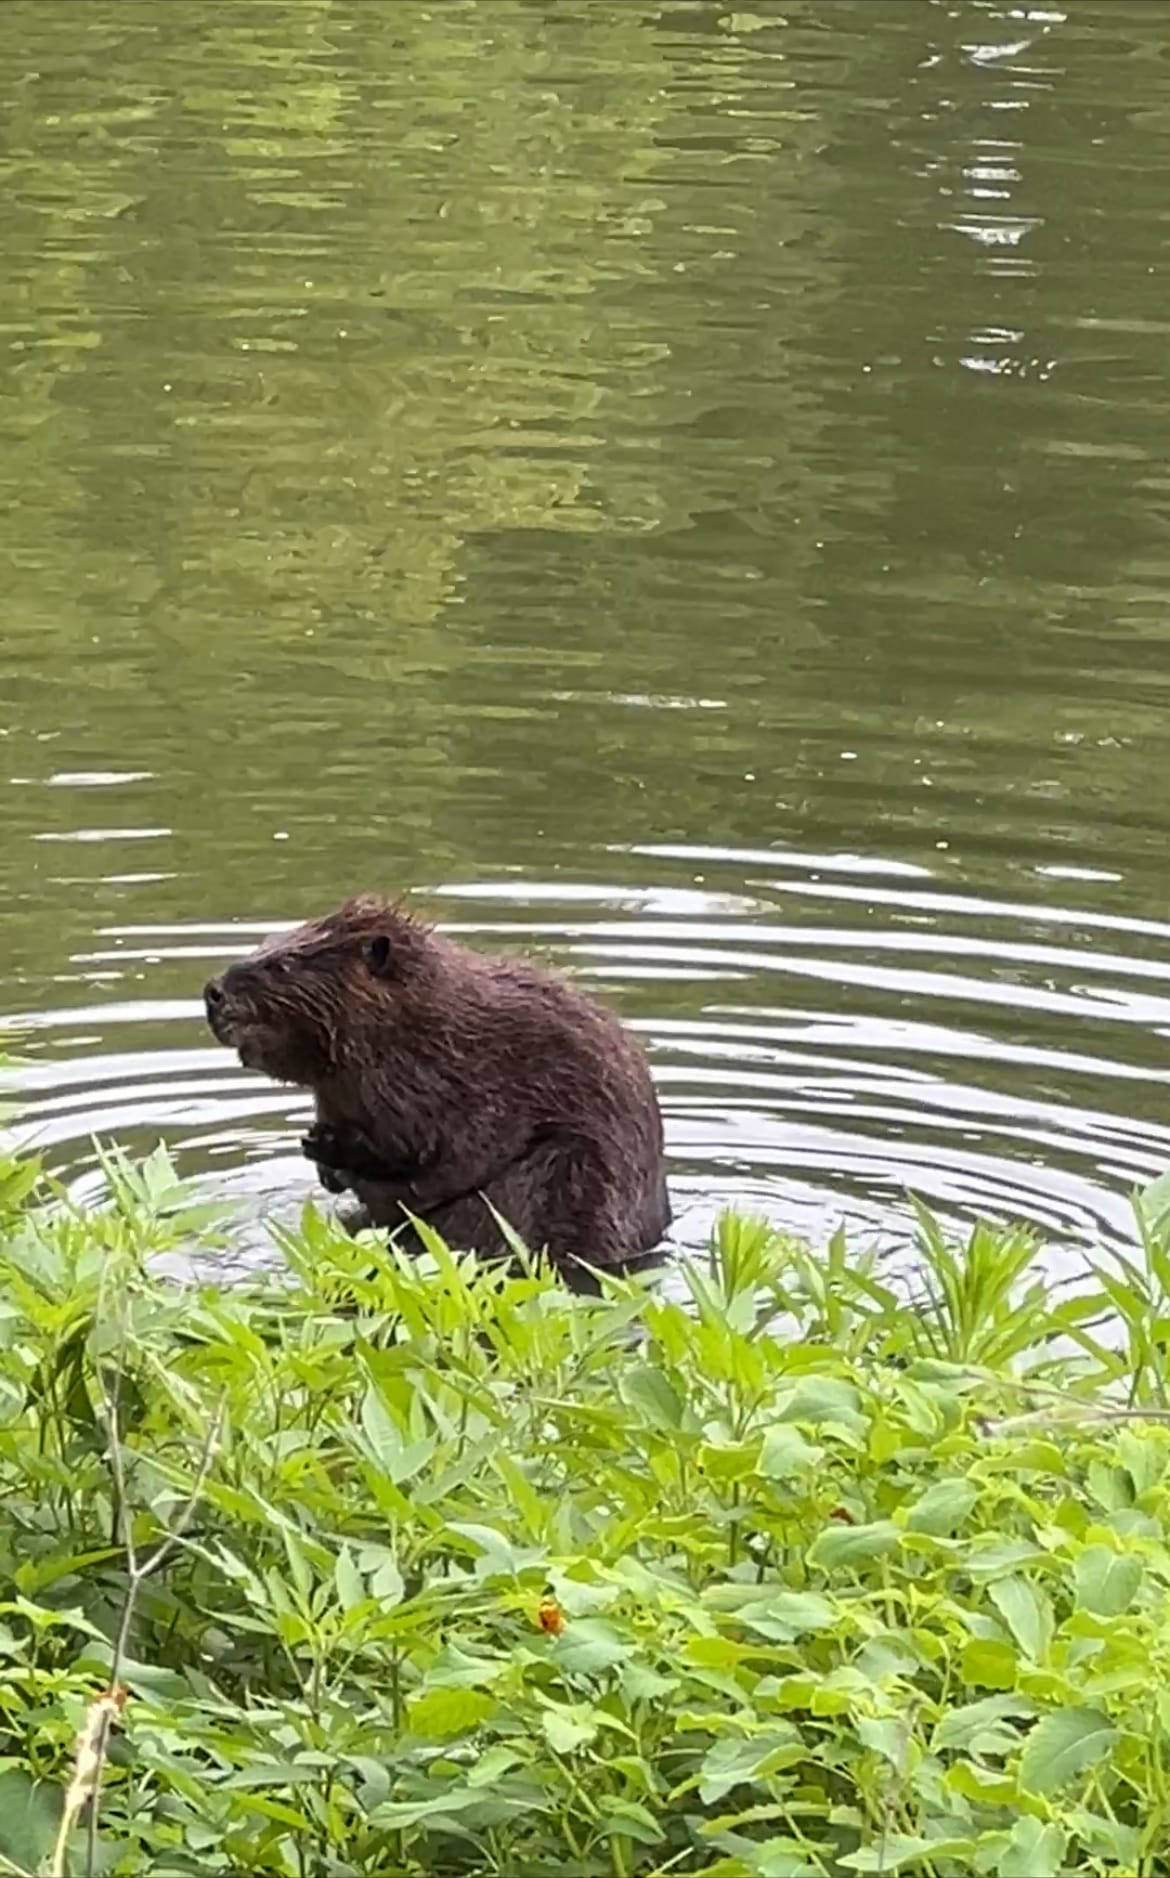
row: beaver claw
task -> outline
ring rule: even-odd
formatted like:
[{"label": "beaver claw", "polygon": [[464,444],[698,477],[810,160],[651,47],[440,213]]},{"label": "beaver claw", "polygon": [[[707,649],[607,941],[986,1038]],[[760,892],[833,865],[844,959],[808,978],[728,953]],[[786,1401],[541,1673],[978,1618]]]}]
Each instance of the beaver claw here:
[{"label": "beaver claw", "polygon": [[[341,1192],[358,1180],[380,1184],[397,1184],[408,1178],[413,1168],[387,1162],[359,1132],[343,1133],[329,1124],[316,1123],[301,1140],[302,1153],[317,1165],[322,1185],[330,1192]],[[339,1186],[331,1183],[340,1178]]]},{"label": "beaver claw", "polygon": [[337,1130],[325,1124],[317,1123],[301,1139],[301,1148],[305,1157],[317,1163],[319,1167],[341,1171],[348,1163],[341,1137]]}]

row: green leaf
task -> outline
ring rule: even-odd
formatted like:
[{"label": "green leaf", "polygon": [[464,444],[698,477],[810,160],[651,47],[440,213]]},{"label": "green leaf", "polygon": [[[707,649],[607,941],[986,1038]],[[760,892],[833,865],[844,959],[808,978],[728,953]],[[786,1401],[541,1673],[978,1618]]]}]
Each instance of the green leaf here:
[{"label": "green leaf", "polygon": [[964,1523],[978,1500],[978,1489],[967,1479],[955,1477],[936,1482],[907,1509],[907,1525],[911,1530],[937,1536],[951,1535]]},{"label": "green leaf", "polygon": [[810,1443],[795,1424],[779,1423],[767,1428],[755,1470],[765,1479],[784,1480],[810,1473],[820,1465],[824,1456],[825,1448]]},{"label": "green leaf", "polygon": [[1138,1826],[1126,1824],[1080,1807],[1071,1807],[1063,1810],[1063,1818],[1091,1858],[1104,1862],[1110,1861],[1123,1871],[1135,1869],[1138,1863],[1142,1834]]},{"label": "green leaf", "polygon": [[1072,1707],[1043,1716],[1029,1735],[1020,1759],[1019,1782],[1024,1791],[1041,1795],[1053,1793],[1068,1785],[1087,1769],[1097,1764],[1108,1756],[1118,1738],[1117,1731],[1100,1711],[1086,1707]]},{"label": "green leaf", "polygon": [[453,1643],[442,1646],[436,1659],[427,1674],[427,1688],[472,1688],[483,1687],[495,1681],[508,1665],[505,1657],[476,1656],[465,1652]]},{"label": "green leaf", "polygon": [[977,1687],[1004,1690],[1015,1689],[1017,1678],[1018,1662],[1015,1650],[1006,1643],[975,1637],[964,1645],[960,1658],[964,1681]]},{"label": "green leaf", "polygon": [[618,1391],[621,1399],[649,1425],[664,1430],[679,1430],[683,1419],[683,1404],[670,1381],[658,1368],[645,1364],[640,1364],[625,1371],[618,1379]]},{"label": "green leaf", "polygon": [[891,1873],[928,1857],[933,1861],[963,1859],[969,1857],[974,1848],[973,1841],[932,1839],[891,1831],[876,1842],[837,1860],[842,1868],[863,1873]]},{"label": "green leaf", "polygon": [[833,1570],[857,1566],[895,1550],[901,1542],[901,1529],[890,1519],[861,1524],[832,1523],[821,1532],[808,1550],[806,1557],[810,1569]]},{"label": "green leaf", "polygon": [[469,1786],[447,1788],[435,1796],[415,1801],[381,1803],[368,1816],[370,1825],[386,1829],[401,1830],[435,1818],[453,1815],[472,1806],[482,1804],[483,1794]]},{"label": "green leaf", "polygon": [[833,1628],[837,1620],[837,1611],[828,1598],[812,1592],[780,1591],[761,1599],[752,1599],[741,1605],[738,1615],[741,1622],[758,1633],[780,1641],[789,1641],[799,1636]]},{"label": "green leaf", "polygon": [[392,1607],[401,1602],[404,1594],[404,1582],[394,1554],[389,1548],[379,1545],[363,1545],[359,1550],[357,1563],[359,1570],[368,1576],[371,1596],[375,1598],[385,1607]]},{"label": "green leaf", "polygon": [[218,1783],[222,1789],[241,1790],[272,1787],[281,1788],[320,1782],[321,1770],[315,1761],[268,1761],[254,1762],[231,1771]]},{"label": "green leaf", "polygon": [[409,1726],[413,1734],[432,1739],[443,1739],[469,1732],[480,1725],[497,1707],[496,1698],[481,1689],[440,1685],[413,1699],[406,1708]]},{"label": "green leaf", "polygon": [[591,1704],[565,1705],[550,1703],[541,1713],[541,1726],[547,1742],[557,1753],[572,1753],[594,1741],[601,1724],[598,1710]]},{"label": "green leaf", "polygon": [[1167,1448],[1157,1429],[1134,1426],[1122,1429],[1117,1441],[1117,1458],[1129,1474],[1136,1494],[1140,1496],[1147,1492],[1163,1478],[1167,1462]]},{"label": "green leaf", "polygon": [[1143,1568],[1140,1560],[1132,1554],[1118,1552],[1104,1545],[1092,1545],[1076,1558],[1074,1573],[1078,1607],[1100,1617],[1118,1616],[1130,1608],[1142,1580]]},{"label": "green leaf", "polygon": [[480,1753],[468,1770],[467,1781],[469,1786],[475,1788],[489,1787],[522,1763],[523,1756],[518,1751],[498,1743]]},{"label": "green leaf", "polygon": [[497,1577],[514,1577],[523,1571],[526,1567],[544,1556],[543,1550],[517,1547],[503,1534],[496,1529],[476,1522],[451,1520],[446,1530],[458,1535],[477,1549],[476,1576],[486,1579]]},{"label": "green leaf", "polygon": [[997,1878],[1060,1878],[1068,1836],[1056,1822],[1045,1822],[1026,1814],[1015,1821],[1008,1843],[995,1868]]},{"label": "green leaf", "polygon": [[38,1872],[54,1842],[61,1811],[61,1796],[50,1786],[34,1781],[22,1770],[10,1767],[0,1770],[0,1852],[22,1872]]},{"label": "green leaf", "polygon": [[724,1878],[743,1878],[746,1872],[753,1878],[824,1878],[825,1867],[818,1857],[814,1863],[798,1841],[789,1836],[777,1836],[762,1841],[743,1841],[738,1859],[708,1868],[709,1878],[715,1878],[722,1868]]},{"label": "green leaf", "polygon": [[820,1375],[803,1378],[779,1406],[777,1420],[782,1423],[801,1422],[811,1426],[834,1424],[860,1435],[868,1431],[869,1419],[860,1411],[861,1395],[854,1385],[838,1377]]},{"label": "green leaf", "polygon": [[351,1611],[366,1601],[368,1595],[364,1581],[348,1548],[343,1547],[335,1560],[334,1578],[339,1600],[344,1611]]},{"label": "green leaf", "polygon": [[739,1784],[752,1782],[781,1765],[800,1759],[807,1752],[796,1728],[782,1724],[748,1738],[728,1737],[717,1740],[707,1751],[700,1766],[699,1795],[704,1805],[710,1805]]},{"label": "green leaf", "polygon": [[1054,1627],[1051,1607],[1047,1598],[1028,1580],[1016,1574],[993,1581],[987,1588],[987,1596],[996,1607],[1020,1649],[1034,1661],[1043,1661],[1047,1654]]},{"label": "green leaf", "polygon": [[911,1729],[904,1719],[892,1716],[878,1717],[858,1716],[855,1724],[858,1736],[864,1745],[888,1761],[898,1774],[905,1774],[911,1747]]},{"label": "green leaf", "polygon": [[373,1455],[391,1479],[395,1479],[395,1470],[404,1447],[402,1433],[390,1414],[378,1390],[372,1384],[366,1391],[360,1411],[361,1426]]},{"label": "green leaf", "polygon": [[663,1828],[646,1806],[638,1802],[610,1795],[606,1798],[597,1828],[602,1837],[629,1837],[639,1844],[658,1845],[666,1836]]},{"label": "green leaf", "polygon": [[948,1749],[989,1756],[1004,1755],[1019,1747],[1021,1738],[1019,1732],[1011,1723],[1034,1716],[1034,1705],[1013,1696],[990,1696],[952,1709],[941,1718],[934,1732],[932,1747],[937,1751]]},{"label": "green leaf", "polygon": [[1146,1185],[1136,1196],[1136,1203],[1140,1217],[1149,1231],[1156,1235],[1165,1231],[1170,1225],[1170,1169]]},{"label": "green leaf", "polygon": [[626,1661],[634,1647],[631,1639],[604,1619],[575,1619],[556,1641],[556,1662],[562,1674],[594,1674]]}]

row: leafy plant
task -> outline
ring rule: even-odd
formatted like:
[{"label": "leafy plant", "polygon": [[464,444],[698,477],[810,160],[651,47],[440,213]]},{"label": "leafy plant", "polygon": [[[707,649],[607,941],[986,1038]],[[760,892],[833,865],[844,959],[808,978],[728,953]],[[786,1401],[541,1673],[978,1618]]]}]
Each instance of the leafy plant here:
[{"label": "leafy plant", "polygon": [[[725,1878],[844,1878],[850,1873],[1161,1874],[1169,1831],[1170,1431],[1162,1334],[1143,1316],[1160,1297],[1170,1227],[1156,1197],[1141,1207],[1135,1250],[1077,1298],[1054,1299],[1028,1276],[1035,1248],[987,1225],[956,1246],[922,1213],[920,1267],[910,1292],[836,1242],[819,1257],[756,1221],[725,1217],[679,1298],[646,1281],[606,1281],[600,1299],[573,1298],[534,1260],[517,1274],[481,1270],[435,1240],[422,1260],[350,1240],[311,1209],[280,1239],[286,1273],[244,1288],[179,1285],[154,1275],[159,1253],[211,1244],[218,1229],[159,1154],[139,1169],[108,1158],[108,1204],[84,1214],[22,1162],[0,1166],[0,1870],[180,1874],[594,1874],[625,1878],[703,1871]],[[1121,1337],[1097,1338],[1107,1308]]]}]

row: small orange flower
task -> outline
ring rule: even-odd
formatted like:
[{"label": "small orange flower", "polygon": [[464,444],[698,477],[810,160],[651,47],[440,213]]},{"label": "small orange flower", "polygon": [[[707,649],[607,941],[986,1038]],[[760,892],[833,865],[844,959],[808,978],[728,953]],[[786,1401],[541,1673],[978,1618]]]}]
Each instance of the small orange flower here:
[{"label": "small orange flower", "polygon": [[548,1634],[555,1636],[560,1635],[566,1627],[566,1619],[564,1611],[555,1597],[549,1594],[542,1599],[538,1612],[538,1622],[541,1629]]}]

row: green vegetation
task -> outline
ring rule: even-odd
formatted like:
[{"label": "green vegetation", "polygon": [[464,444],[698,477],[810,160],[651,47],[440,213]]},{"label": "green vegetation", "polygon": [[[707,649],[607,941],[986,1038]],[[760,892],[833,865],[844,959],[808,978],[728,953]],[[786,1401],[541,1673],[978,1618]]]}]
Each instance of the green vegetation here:
[{"label": "green vegetation", "polygon": [[1020,1234],[983,1229],[955,1248],[923,1217],[917,1297],[835,1245],[819,1259],[754,1222],[729,1218],[672,1294],[618,1282],[598,1301],[572,1298],[543,1272],[482,1272],[438,1246],[417,1266],[347,1240],[312,1211],[282,1242],[288,1273],[245,1290],[182,1287],[150,1275],[155,1257],[217,1233],[159,1155],[139,1168],[111,1161],[109,1205],[83,1216],[29,1164],[0,1161],[0,1845],[6,1870],[80,1873],[469,1874],[937,1874],[1163,1873],[1170,1832],[1170,1372],[1170,1241],[1159,1188],[1140,1207],[1134,1257],[1075,1301],[1028,1278],[1033,1247]]}]

